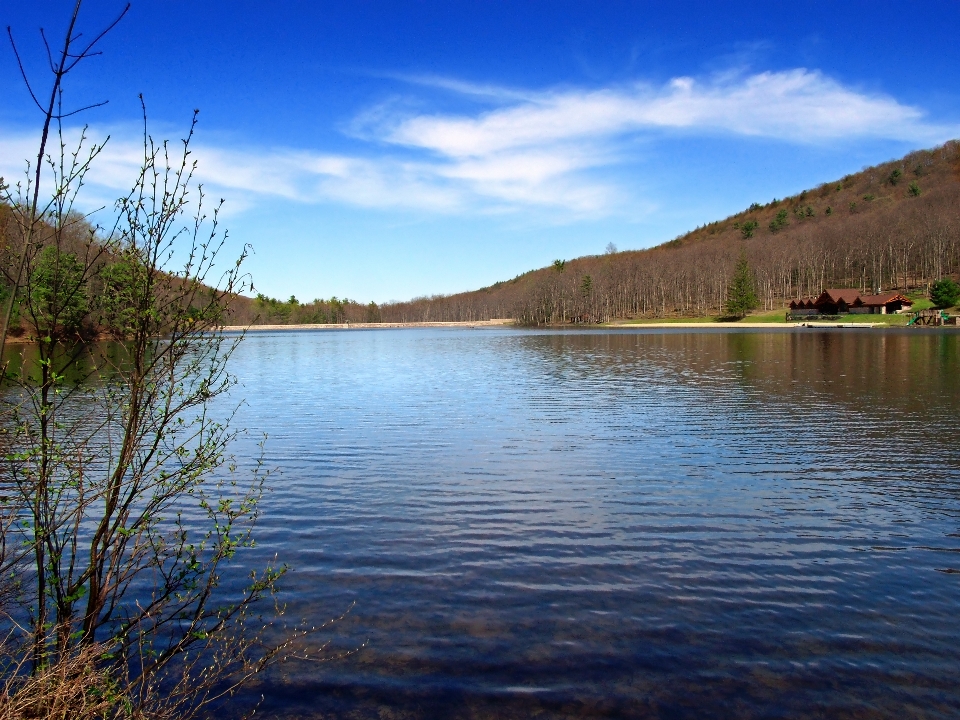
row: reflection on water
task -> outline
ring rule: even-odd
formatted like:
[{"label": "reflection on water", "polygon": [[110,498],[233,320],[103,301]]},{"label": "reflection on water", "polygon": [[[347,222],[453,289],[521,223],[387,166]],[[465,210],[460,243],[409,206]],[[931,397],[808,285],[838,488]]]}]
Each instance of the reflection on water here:
[{"label": "reflection on water", "polygon": [[[87,386],[103,381],[109,381],[129,360],[126,346],[119,342],[79,343],[59,343],[51,360],[54,370],[61,378],[61,384],[67,387]],[[4,350],[2,359],[9,377],[16,382],[37,386],[41,381],[40,369],[42,361],[37,345],[32,343],[10,343]]]},{"label": "reflection on water", "polygon": [[960,715],[960,575],[948,572],[960,567],[959,335],[916,332],[532,332],[501,330],[404,330],[255,334],[246,339],[233,362],[247,402],[240,423],[269,434],[267,461],[283,470],[265,504],[259,552],[279,555],[296,568],[285,583],[290,616],[323,620],[357,603],[331,636],[341,650],[369,641],[361,652],[334,664],[292,663],[251,691],[266,698],[258,714],[285,717],[875,717]]}]

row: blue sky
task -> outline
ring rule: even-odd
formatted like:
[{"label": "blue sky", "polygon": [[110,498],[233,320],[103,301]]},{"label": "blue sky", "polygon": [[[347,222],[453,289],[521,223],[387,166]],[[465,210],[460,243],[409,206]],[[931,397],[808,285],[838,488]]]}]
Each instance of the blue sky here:
[{"label": "blue sky", "polygon": [[[920,148],[960,136],[959,44],[960,4],[953,2],[736,3],[550,2],[220,2],[134,1],[129,14],[103,43],[103,56],[87,62],[67,84],[67,102],[111,101],[81,117],[95,137],[112,136],[86,196],[92,207],[119,194],[132,178],[139,119],[138,92],[145,94],[155,137],[181,138],[194,107],[201,110],[196,150],[202,180],[212,195],[225,197],[233,250],[249,242],[256,252],[248,264],[258,290],[274,296],[337,297],[382,301],[478,288],[562,258],[601,253],[610,241],[620,249],[646,248],[755,202],[780,197]],[[0,174],[17,177],[39,126],[8,46],[0,49]],[[38,87],[45,87],[38,27],[59,38],[72,2],[37,1],[0,6],[0,24],[12,26]],[[117,14],[123,3],[87,0],[80,27],[91,33]]]}]

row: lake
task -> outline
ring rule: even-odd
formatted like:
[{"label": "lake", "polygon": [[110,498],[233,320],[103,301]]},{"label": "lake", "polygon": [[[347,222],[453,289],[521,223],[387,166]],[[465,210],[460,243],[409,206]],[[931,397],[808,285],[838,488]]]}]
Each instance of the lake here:
[{"label": "lake", "polygon": [[256,432],[265,432],[267,464],[280,469],[264,502],[257,554],[279,556],[293,567],[283,584],[289,617],[319,622],[353,609],[324,633],[331,653],[360,650],[332,663],[294,661],[263,679],[241,701],[264,695],[257,717],[437,718],[726,717],[959,717],[960,702],[960,335],[916,330],[617,330],[412,329],[250,333],[231,365],[241,382],[233,397],[246,399],[236,423],[255,431],[234,446],[241,460],[255,454]]}]

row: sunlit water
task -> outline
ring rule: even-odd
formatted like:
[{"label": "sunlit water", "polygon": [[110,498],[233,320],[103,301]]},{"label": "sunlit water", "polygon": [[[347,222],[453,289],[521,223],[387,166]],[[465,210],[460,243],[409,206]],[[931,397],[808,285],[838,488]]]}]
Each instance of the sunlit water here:
[{"label": "sunlit water", "polygon": [[[674,332],[670,331],[555,332],[447,329],[251,333],[231,365],[241,382],[239,424],[267,435],[267,464],[279,469],[263,507],[258,555],[277,554],[294,568],[283,583],[289,617],[321,621],[354,608],[325,634],[334,653],[364,645],[360,651],[330,664],[292,661],[238,700],[265,695],[257,716],[382,718],[645,717],[958,717],[960,705],[960,335],[903,331]],[[253,434],[234,447],[242,460],[255,454]]]}]

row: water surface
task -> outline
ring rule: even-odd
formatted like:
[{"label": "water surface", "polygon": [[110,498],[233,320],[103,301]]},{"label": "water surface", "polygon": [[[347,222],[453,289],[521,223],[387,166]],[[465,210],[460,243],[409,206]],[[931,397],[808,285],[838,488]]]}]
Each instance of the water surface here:
[{"label": "water surface", "polygon": [[[292,662],[253,689],[267,717],[427,718],[600,717],[960,717],[960,419],[960,335],[914,331],[548,331],[419,329],[370,331],[252,333],[233,360],[246,402],[239,424],[268,433],[267,462],[281,470],[264,504],[259,553],[278,554],[295,568],[284,582],[290,616],[324,620],[357,603],[328,634],[335,652],[366,643],[361,651],[334,663]],[[253,454],[252,438],[237,446],[240,456]]]}]

